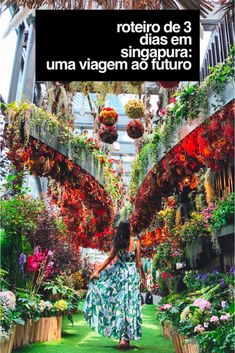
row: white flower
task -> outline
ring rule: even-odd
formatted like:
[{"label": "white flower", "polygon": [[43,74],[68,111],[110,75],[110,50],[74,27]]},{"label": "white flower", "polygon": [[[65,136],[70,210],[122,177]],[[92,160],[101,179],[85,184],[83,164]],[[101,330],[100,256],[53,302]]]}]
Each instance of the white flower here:
[{"label": "white flower", "polygon": [[45,307],[47,310],[51,310],[53,308],[53,304],[49,301],[46,301],[45,303]]},{"label": "white flower", "polygon": [[2,343],[9,340],[11,335],[13,332],[13,325],[7,330],[9,331],[5,331],[5,330],[1,325],[0,328],[0,343]]},{"label": "white flower", "polygon": [[10,291],[2,291],[4,292],[0,292],[0,298],[2,302],[3,307],[7,309],[15,309],[16,303],[16,298],[14,294]]}]

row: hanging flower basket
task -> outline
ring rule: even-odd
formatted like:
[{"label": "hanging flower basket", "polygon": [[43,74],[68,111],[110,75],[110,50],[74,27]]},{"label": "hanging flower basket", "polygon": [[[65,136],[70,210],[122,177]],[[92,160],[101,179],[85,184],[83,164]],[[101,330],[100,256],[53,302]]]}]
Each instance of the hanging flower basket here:
[{"label": "hanging flower basket", "polygon": [[103,126],[102,126],[99,131],[99,136],[102,142],[106,143],[111,144],[117,140],[118,136],[117,128],[114,126],[107,127]]},{"label": "hanging flower basket", "polygon": [[130,138],[135,139],[142,137],[144,133],[144,127],[142,123],[140,121],[136,120],[133,120],[129,122],[126,128],[127,133]]},{"label": "hanging flower basket", "polygon": [[158,82],[163,88],[168,89],[172,89],[177,87],[180,81],[158,81]]},{"label": "hanging flower basket", "polygon": [[99,122],[104,125],[107,126],[112,126],[117,122],[118,116],[117,112],[112,108],[106,107],[108,108],[104,108],[100,113],[99,118]]},{"label": "hanging flower basket", "polygon": [[125,105],[125,112],[127,116],[131,119],[139,119],[143,117],[145,113],[145,108],[143,102],[139,100],[129,100]]}]

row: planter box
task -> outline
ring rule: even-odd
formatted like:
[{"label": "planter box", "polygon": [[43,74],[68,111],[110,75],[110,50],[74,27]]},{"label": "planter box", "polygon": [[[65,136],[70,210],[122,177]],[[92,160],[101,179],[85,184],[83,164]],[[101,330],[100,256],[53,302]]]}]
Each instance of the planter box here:
[{"label": "planter box", "polygon": [[29,342],[31,343],[36,342],[42,342],[54,340],[61,339],[62,321],[62,316],[58,316],[60,317],[54,317],[42,318],[39,320],[33,323],[32,326],[29,338]]},{"label": "planter box", "polygon": [[0,352],[3,353],[11,353],[12,351],[13,345],[15,334],[15,327],[14,330],[9,340],[2,343],[0,343]]},{"label": "planter box", "polygon": [[171,328],[170,324],[162,324],[162,335],[165,337],[172,338],[171,335]]},{"label": "planter box", "polygon": [[13,349],[17,349],[30,343],[29,340],[30,332],[32,325],[31,321],[27,321],[25,324],[25,325],[16,324],[15,330],[15,334],[13,346]]},{"label": "planter box", "polygon": [[179,334],[179,338],[182,350],[182,353],[199,353],[199,347],[197,343],[195,343],[187,342],[187,341],[184,336],[183,336]]},{"label": "planter box", "polygon": [[185,344],[187,345],[187,353],[199,353],[199,348],[198,344],[194,343],[196,344],[190,343]]},{"label": "planter box", "polygon": [[171,334],[172,340],[174,345],[175,351],[177,353],[185,353],[187,352],[183,351],[183,337],[181,335],[174,331],[172,331]]}]

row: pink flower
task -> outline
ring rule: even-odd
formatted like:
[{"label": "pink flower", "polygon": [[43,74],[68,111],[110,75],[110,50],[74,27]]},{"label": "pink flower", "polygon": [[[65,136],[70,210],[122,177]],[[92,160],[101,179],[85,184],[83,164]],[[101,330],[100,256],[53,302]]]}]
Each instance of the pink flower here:
[{"label": "pink flower", "polygon": [[170,103],[174,103],[175,105],[176,101],[176,99],[177,98],[174,97],[170,98]]},{"label": "pink flower", "polygon": [[202,325],[198,324],[200,325],[195,326],[194,331],[196,333],[201,333],[205,331],[205,329]]},{"label": "pink flower", "polygon": [[168,113],[167,112],[166,108],[163,108],[159,110],[159,114],[162,116],[164,116]]},{"label": "pink flower", "polygon": [[180,255],[180,252],[179,251],[175,251],[172,255],[174,257],[176,257]]},{"label": "pink flower", "polygon": [[230,318],[230,314],[228,313],[225,314],[220,316],[220,320],[222,321],[226,321]]},{"label": "pink flower", "polygon": [[221,301],[221,307],[224,308],[226,307],[226,301]]},{"label": "pink flower", "polygon": [[172,304],[166,304],[164,305],[163,306],[164,310],[167,310],[171,308],[172,306]]},{"label": "pink flower", "polygon": [[211,308],[211,303],[208,301],[204,299],[200,298],[196,300],[195,300],[193,304],[193,306],[197,306],[198,307],[202,310],[210,310]]},{"label": "pink flower", "polygon": [[211,324],[212,323],[215,323],[219,321],[219,320],[218,316],[212,316],[210,319]]},{"label": "pink flower", "polygon": [[172,306],[172,304],[164,304],[164,305],[159,307],[160,310],[162,311],[170,309]]}]

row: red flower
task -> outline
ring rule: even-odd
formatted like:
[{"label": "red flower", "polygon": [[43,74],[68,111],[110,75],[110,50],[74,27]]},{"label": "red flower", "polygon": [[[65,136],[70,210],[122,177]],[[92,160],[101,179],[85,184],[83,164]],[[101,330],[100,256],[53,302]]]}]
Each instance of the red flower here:
[{"label": "red flower", "polygon": [[163,108],[159,110],[159,112],[161,116],[165,116],[167,113],[167,109],[165,108]]},{"label": "red flower", "polygon": [[62,162],[64,159],[65,158],[62,154],[58,153],[57,153],[55,157],[55,160],[59,162]]},{"label": "red flower", "polygon": [[31,256],[28,256],[27,263],[27,272],[35,272],[37,271],[39,267],[39,263],[35,261],[35,259],[33,255],[29,255]]},{"label": "red flower", "polygon": [[176,98],[175,97],[171,97],[170,99],[170,103],[171,103],[175,104],[176,102]]},{"label": "red flower", "polygon": [[167,272],[163,272],[162,274],[162,278],[165,279],[169,277],[169,273]]},{"label": "red flower", "polygon": [[21,156],[21,157],[23,161],[27,161],[28,160],[30,156],[28,152],[24,151]]}]

